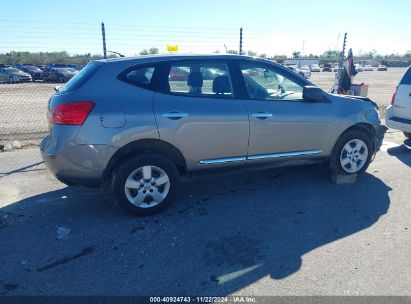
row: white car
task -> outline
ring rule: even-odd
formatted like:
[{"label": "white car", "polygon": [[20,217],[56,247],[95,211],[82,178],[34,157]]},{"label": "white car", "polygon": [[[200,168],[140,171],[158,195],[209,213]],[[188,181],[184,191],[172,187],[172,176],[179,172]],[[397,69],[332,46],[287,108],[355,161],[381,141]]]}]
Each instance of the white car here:
[{"label": "white car", "polygon": [[367,65],[364,67],[364,71],[373,71],[374,69],[371,65]]},{"label": "white car", "polygon": [[395,93],[392,95],[391,105],[387,107],[386,112],[386,125],[390,128],[399,130],[404,132],[404,134],[407,138],[411,138],[411,66],[410,66],[400,81]]},{"label": "white car", "polygon": [[304,70],[299,68],[298,66],[294,65],[290,65],[288,66],[287,67],[287,68],[293,71],[298,74],[307,79],[311,77],[311,72],[308,70]]},{"label": "white car", "polygon": [[363,72],[364,70],[363,66],[359,65],[358,63],[356,66],[355,64],[355,68],[357,72]]},{"label": "white car", "polygon": [[314,64],[310,66],[310,71],[313,72],[321,72],[321,69],[319,65],[318,64]]}]

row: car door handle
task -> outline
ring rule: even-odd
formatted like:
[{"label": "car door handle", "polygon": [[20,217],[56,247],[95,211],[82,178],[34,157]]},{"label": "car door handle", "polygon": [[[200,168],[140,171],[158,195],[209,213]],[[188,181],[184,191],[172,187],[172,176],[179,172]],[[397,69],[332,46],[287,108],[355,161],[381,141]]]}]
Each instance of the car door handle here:
[{"label": "car door handle", "polygon": [[183,117],[187,117],[189,116],[188,113],[185,113],[176,111],[173,111],[169,112],[161,114],[162,117],[165,117],[173,120],[177,120],[183,118]]},{"label": "car door handle", "polygon": [[252,117],[255,117],[259,119],[265,119],[269,117],[272,117],[272,114],[271,113],[263,112],[258,112],[256,113],[252,113]]}]

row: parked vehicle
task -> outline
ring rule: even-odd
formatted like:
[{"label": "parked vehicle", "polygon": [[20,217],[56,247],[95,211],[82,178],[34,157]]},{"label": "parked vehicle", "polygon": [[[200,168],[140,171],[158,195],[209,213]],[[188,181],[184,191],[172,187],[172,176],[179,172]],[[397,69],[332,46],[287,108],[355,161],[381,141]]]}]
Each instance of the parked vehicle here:
[{"label": "parked vehicle", "polygon": [[332,65],[330,64],[324,64],[323,67],[322,71],[325,72],[332,72]]},{"label": "parked vehicle", "polygon": [[305,70],[301,69],[294,65],[290,65],[288,66],[287,67],[287,68],[303,77],[307,79],[311,77],[311,72],[309,70]]},{"label": "parked vehicle", "polygon": [[313,72],[321,72],[321,69],[319,65],[317,64],[312,64],[314,65],[310,65],[310,71]]},{"label": "parked vehicle", "polygon": [[390,128],[402,131],[407,138],[411,138],[411,66],[410,66],[400,81],[393,96],[392,95],[391,105],[387,107],[386,112],[386,125]]},{"label": "parked vehicle", "polygon": [[72,68],[78,71],[80,71],[82,67],[80,65],[74,64],[66,64],[66,67]]},{"label": "parked vehicle", "polygon": [[31,75],[33,81],[40,80],[42,80],[44,77],[43,72],[44,71],[39,68],[33,65],[23,65],[21,68],[22,71],[27,73]]},{"label": "parked vehicle", "polygon": [[377,70],[378,71],[387,71],[387,66],[383,65],[378,65]]},{"label": "parked vehicle", "polygon": [[[57,92],[49,101],[50,133],[40,144],[41,155],[53,174],[64,183],[91,186],[104,186],[111,190],[115,201],[126,210],[138,214],[149,214],[157,212],[169,204],[176,195],[182,176],[205,173],[211,170],[251,167],[270,167],[302,164],[327,163],[335,174],[350,175],[364,172],[382,144],[385,128],[381,125],[375,103],[366,98],[333,95],[326,92],[279,64],[247,56],[219,55],[199,56],[166,55],[92,61]],[[201,69],[219,70],[213,81],[204,81]],[[169,74],[176,70],[189,70],[187,77],[172,81]],[[249,76],[245,71],[256,71],[256,75]]]},{"label": "parked vehicle", "polygon": [[373,71],[374,69],[371,65],[368,65],[364,66],[364,71]]},{"label": "parked vehicle", "polygon": [[10,67],[6,67],[8,68],[0,68],[0,82],[16,83],[19,82],[28,82],[32,81],[32,76],[31,78],[30,74],[24,72],[18,69]]},{"label": "parked vehicle", "polygon": [[58,82],[63,83],[68,81],[77,73],[79,72],[74,69],[70,68],[46,68],[43,73],[43,77],[44,81],[51,82]]},{"label": "parked vehicle", "polygon": [[177,68],[173,68],[170,72],[169,79],[172,81],[178,81],[183,79],[187,79],[188,75],[190,74],[190,70],[184,67],[175,67]]},{"label": "parked vehicle", "polygon": [[363,66],[359,65],[358,63],[356,66],[355,64],[355,68],[357,72],[363,72],[364,70]]}]

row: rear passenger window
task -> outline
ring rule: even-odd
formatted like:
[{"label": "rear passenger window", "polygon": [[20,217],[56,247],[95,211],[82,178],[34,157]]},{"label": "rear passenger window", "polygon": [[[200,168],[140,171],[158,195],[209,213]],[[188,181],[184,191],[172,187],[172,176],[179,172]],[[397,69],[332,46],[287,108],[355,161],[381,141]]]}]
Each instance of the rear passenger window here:
[{"label": "rear passenger window", "polygon": [[168,77],[169,93],[188,96],[199,97],[226,98],[233,98],[233,90],[228,68],[226,64],[201,62],[188,62],[184,64],[178,63],[172,63]]},{"label": "rear passenger window", "polygon": [[410,85],[411,85],[411,68],[409,68],[401,83],[401,84]]},{"label": "rear passenger window", "polygon": [[148,67],[140,67],[129,71],[124,74],[123,78],[125,81],[138,86],[142,86],[145,87],[150,86],[154,71],[154,67],[150,66]]}]

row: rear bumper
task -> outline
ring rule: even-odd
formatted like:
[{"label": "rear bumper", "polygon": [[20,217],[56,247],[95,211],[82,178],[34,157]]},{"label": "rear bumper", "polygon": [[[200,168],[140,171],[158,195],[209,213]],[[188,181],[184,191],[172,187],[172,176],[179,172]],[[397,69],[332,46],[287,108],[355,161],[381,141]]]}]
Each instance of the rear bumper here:
[{"label": "rear bumper", "polygon": [[405,132],[411,133],[411,119],[407,119],[396,117],[394,116],[393,112],[393,108],[392,106],[388,106],[386,110],[386,115],[385,119],[387,127],[392,129],[399,130]]},{"label": "rear bumper", "polygon": [[107,145],[84,145],[77,144],[71,141],[62,145],[57,141],[54,143],[50,136],[46,136],[41,142],[39,146],[42,158],[48,168],[58,180],[68,185],[100,186],[102,180],[103,172],[108,162],[115,151],[115,148]]}]

